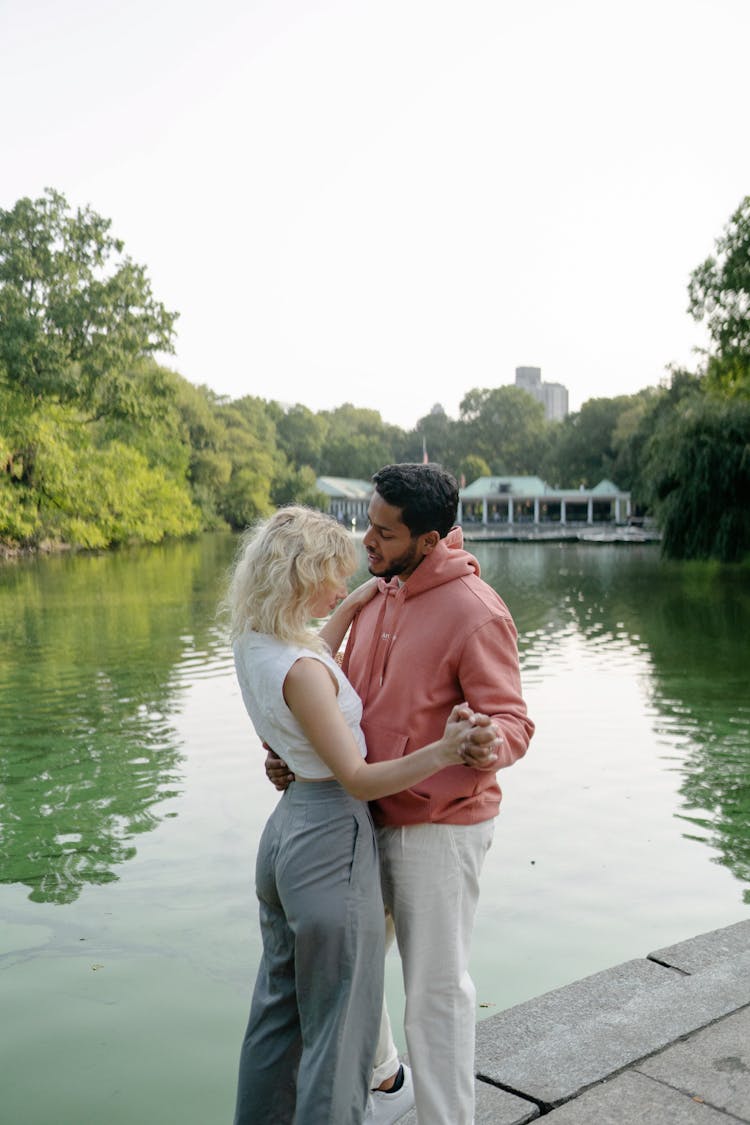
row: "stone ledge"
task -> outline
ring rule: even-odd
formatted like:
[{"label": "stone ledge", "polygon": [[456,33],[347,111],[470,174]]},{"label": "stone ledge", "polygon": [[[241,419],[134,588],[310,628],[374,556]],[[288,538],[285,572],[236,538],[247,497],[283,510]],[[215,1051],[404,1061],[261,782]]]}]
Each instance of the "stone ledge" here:
[{"label": "stone ledge", "polygon": [[635,1070],[740,1120],[750,1121],[750,1007],[746,1007],[638,1064]]},{"label": "stone ledge", "polygon": [[675,968],[685,973],[694,974],[719,961],[724,961],[750,951],[750,921],[744,920],[732,925],[709,932],[648,954],[648,958],[661,964]]},{"label": "stone ledge", "polygon": [[641,1074],[627,1072],[585,1093],[573,1101],[550,1113],[543,1120],[550,1125],[667,1125],[728,1125],[727,1116]]},{"label": "stone ledge", "polygon": [[646,958],[625,963],[515,1007],[477,1025],[476,1070],[478,1077],[551,1110],[639,1061],[712,1022],[750,1004],[750,939],[750,923],[741,923],[727,939],[727,953],[719,958],[720,937],[705,934],[703,947],[697,939],[690,959],[684,952],[683,963],[697,963],[699,949],[714,949],[715,958],[700,954],[702,968],[691,976]]}]

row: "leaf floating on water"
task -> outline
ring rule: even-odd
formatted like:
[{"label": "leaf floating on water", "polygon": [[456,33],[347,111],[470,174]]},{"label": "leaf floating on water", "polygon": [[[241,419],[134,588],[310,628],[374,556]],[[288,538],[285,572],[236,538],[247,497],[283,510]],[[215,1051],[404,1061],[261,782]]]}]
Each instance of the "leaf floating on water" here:
[{"label": "leaf floating on water", "polygon": [[91,965],[91,970],[95,972],[106,967],[102,964],[95,964]]}]

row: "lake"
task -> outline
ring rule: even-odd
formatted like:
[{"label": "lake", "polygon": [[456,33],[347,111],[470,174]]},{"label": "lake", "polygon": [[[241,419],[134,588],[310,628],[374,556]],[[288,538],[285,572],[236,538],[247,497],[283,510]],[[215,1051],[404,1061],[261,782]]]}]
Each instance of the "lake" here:
[{"label": "lake", "polygon": [[[252,882],[256,841],[278,795],[265,780],[262,751],[244,712],[216,607],[236,543],[231,536],[214,535],[158,547],[22,560],[0,564],[0,1116],[7,1125],[219,1125],[231,1121],[237,1057],[260,947]],[[587,974],[748,916],[750,905],[750,585],[746,570],[663,563],[656,547],[483,542],[473,546],[485,577],[504,597],[517,621],[525,695],[538,728],[527,757],[500,775],[505,799],[485,869],[472,961],[481,1018]],[[396,954],[387,961],[387,989],[395,1026],[400,1026],[402,995]]]}]

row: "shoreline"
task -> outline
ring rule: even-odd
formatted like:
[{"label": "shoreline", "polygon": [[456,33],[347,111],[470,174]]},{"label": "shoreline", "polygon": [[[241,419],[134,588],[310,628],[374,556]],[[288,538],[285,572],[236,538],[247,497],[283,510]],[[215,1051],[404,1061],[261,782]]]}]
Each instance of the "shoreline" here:
[{"label": "shoreline", "polygon": [[[538,525],[505,525],[501,528],[489,528],[462,524],[464,542],[579,542],[597,544],[639,544],[660,542],[661,536],[657,529],[609,525],[586,527],[549,528]],[[107,547],[90,548],[59,542],[45,541],[35,546],[14,545],[0,541],[0,563],[35,557],[46,557],[68,553],[98,553],[115,551],[122,548],[123,543]],[[355,527],[352,532],[355,537],[361,539],[365,532]],[[189,539],[195,536],[186,536],[181,538]],[[146,546],[158,545],[142,543]]]},{"label": "shoreline", "polygon": [[651,544],[661,542],[661,534],[658,529],[615,525],[551,527],[539,525],[505,525],[501,528],[489,528],[483,525],[474,528],[471,524],[462,526],[464,541],[469,542],[579,542],[597,544]]}]

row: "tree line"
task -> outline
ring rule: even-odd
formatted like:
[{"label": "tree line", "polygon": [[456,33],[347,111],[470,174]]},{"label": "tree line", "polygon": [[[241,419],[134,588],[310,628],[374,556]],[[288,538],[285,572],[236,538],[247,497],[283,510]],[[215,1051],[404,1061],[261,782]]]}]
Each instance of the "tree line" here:
[{"label": "tree line", "polygon": [[0,543],[11,549],[57,544],[97,549],[131,541],[152,542],[216,528],[240,529],[288,501],[326,506],[315,485],[318,476],[368,477],[385,462],[422,460],[423,450],[468,483],[482,475],[539,475],[556,488],[592,487],[605,476],[633,494],[634,503],[659,521],[667,556],[738,561],[750,552],[750,195],[744,199],[716,243],[716,252],[692,273],[688,291],[690,313],[707,324],[712,344],[695,371],[672,370],[662,384],[631,395],[591,399],[561,422],[546,421],[542,405],[519,387],[472,388],[465,394],[456,420],[437,403],[410,431],[384,422],[379,412],[347,404],[320,412],[251,395],[232,400],[189,382],[154,358],[172,352],[177,315],[155,298],[145,269],[127,257],[109,222],[87,207],[72,209],[63,195],[49,188],[40,199],[24,198],[0,214]]}]

